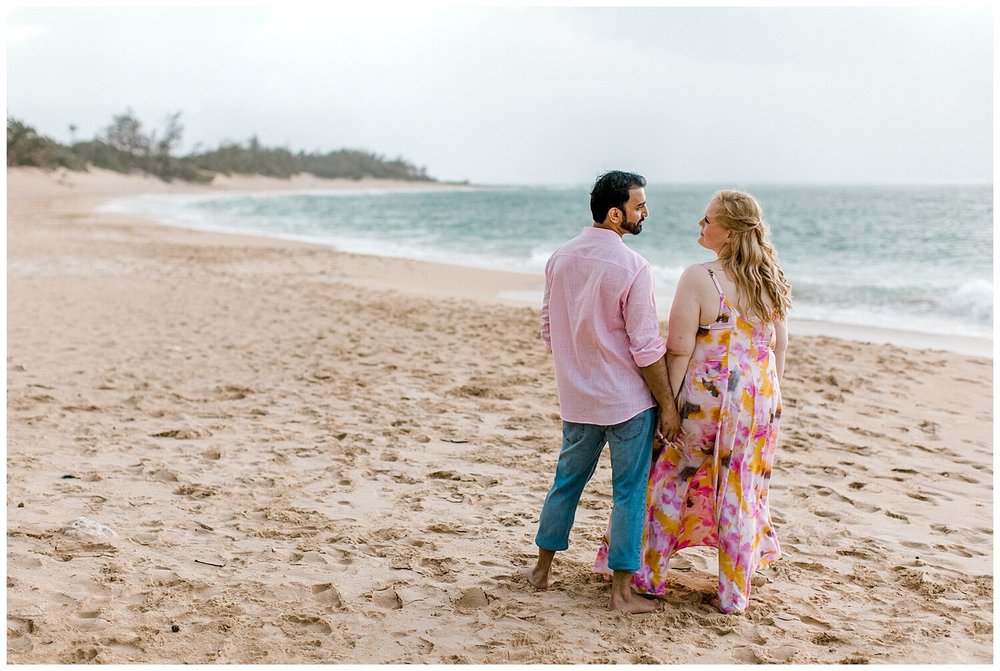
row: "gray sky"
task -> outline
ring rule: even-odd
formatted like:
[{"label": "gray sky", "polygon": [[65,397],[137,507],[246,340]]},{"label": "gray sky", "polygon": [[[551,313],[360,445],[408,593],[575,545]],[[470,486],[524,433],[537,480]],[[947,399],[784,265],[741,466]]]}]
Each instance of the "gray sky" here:
[{"label": "gray sky", "polygon": [[606,168],[638,170],[654,182],[757,183],[776,182],[868,182],[992,180],[993,15],[988,8],[743,8],[431,7],[418,4],[279,8],[21,7],[7,12],[7,113],[60,141],[69,140],[68,124],[78,125],[77,138],[91,139],[129,106],[148,128],[162,126],[168,114],[180,110],[185,128],[183,151],[258,136],[264,145],[323,151],[348,147],[406,158],[438,178],[490,183],[587,183]]}]

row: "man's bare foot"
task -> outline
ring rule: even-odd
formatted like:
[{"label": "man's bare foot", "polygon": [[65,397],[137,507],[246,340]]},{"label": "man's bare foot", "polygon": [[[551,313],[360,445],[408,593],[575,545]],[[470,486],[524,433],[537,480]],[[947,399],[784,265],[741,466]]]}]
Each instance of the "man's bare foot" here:
[{"label": "man's bare foot", "polygon": [[536,566],[529,569],[525,569],[520,572],[526,577],[529,584],[537,590],[543,591],[549,589],[549,572]]},{"label": "man's bare foot", "polygon": [[533,568],[522,571],[529,583],[537,590],[545,590],[549,588],[549,575],[552,563],[555,555],[555,551],[539,548],[537,561]]},{"label": "man's bare foot", "polygon": [[631,614],[640,614],[651,613],[659,610],[661,604],[656,599],[647,599],[641,596],[629,589],[626,597],[614,591],[613,590],[609,604],[609,610],[615,610]]}]

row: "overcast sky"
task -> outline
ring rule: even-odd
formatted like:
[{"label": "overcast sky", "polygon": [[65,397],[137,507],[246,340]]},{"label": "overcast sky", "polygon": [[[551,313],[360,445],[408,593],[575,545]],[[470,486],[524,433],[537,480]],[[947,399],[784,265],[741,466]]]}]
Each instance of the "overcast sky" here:
[{"label": "overcast sky", "polygon": [[435,7],[407,6],[248,8],[17,8],[7,12],[7,114],[64,143],[75,123],[77,139],[90,139],[129,106],[148,128],[162,126],[168,114],[180,110],[185,130],[182,151],[258,136],[263,144],[310,151],[355,148],[407,159],[440,179],[493,183],[587,184],[601,171],[615,167],[641,172],[654,182],[760,183],[777,182],[883,182],[992,180],[993,16],[988,8],[739,8]]}]

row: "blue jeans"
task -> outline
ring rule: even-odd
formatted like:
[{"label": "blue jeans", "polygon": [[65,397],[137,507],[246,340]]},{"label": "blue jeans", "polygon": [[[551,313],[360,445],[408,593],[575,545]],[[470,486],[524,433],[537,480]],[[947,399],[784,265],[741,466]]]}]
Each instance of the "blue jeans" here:
[{"label": "blue jeans", "polygon": [[569,534],[574,522],[576,509],[584,488],[595,471],[604,445],[610,445],[612,470],[613,506],[611,517],[608,567],[616,571],[634,572],[640,568],[640,556],[646,509],[646,494],[657,413],[655,408],[651,408],[620,424],[608,426],[563,422],[563,442],[552,487],[547,494],[540,517],[539,528],[535,541],[537,546],[545,550],[560,551],[568,548]]}]

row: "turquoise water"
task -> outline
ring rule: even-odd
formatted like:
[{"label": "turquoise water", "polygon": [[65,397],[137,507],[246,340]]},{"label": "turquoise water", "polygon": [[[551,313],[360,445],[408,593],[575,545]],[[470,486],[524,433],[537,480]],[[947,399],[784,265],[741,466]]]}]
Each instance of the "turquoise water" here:
[{"label": "turquoise water", "polygon": [[[932,333],[991,337],[993,319],[992,186],[775,186],[746,187],[761,200],[782,267],[793,287],[794,317]],[[445,262],[460,265],[540,273],[554,248],[590,224],[588,186],[572,187],[520,187],[420,192],[306,192],[283,194],[150,195],[116,201],[109,208],[175,225],[204,229],[254,233],[314,241],[350,252]],[[679,274],[686,265],[712,258],[711,253],[697,245],[698,223],[715,188],[706,186],[650,185],[646,190],[651,213],[640,236],[626,236],[626,242],[649,260],[655,273],[661,311],[666,312]]]}]

